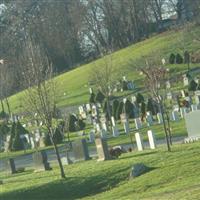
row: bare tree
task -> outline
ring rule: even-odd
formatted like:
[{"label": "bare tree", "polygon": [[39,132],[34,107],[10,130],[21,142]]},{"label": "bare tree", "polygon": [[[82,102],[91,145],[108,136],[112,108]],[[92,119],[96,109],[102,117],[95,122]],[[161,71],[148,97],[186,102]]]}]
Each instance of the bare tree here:
[{"label": "bare tree", "polygon": [[55,113],[56,104],[55,99],[56,101],[56,94],[55,81],[56,80],[52,79],[53,75],[53,71],[51,63],[49,63],[48,59],[43,53],[40,47],[34,44],[31,39],[26,39],[25,55],[25,59],[22,60],[28,60],[23,69],[23,73],[24,83],[26,84],[25,97],[26,95],[25,102],[25,107],[34,119],[34,115],[36,112],[39,119],[44,122],[44,125],[48,131],[49,136],[54,148],[57,158],[58,163],[60,168],[61,177],[65,179],[65,175],[63,167],[56,142],[54,141],[53,136],[55,131],[55,127],[53,121]]},{"label": "bare tree", "polygon": [[165,109],[164,98],[165,98],[163,94],[162,96],[162,90],[164,83],[165,85],[167,71],[165,68],[155,63],[155,61],[146,59],[146,66],[139,69],[144,73],[145,77],[145,82],[149,92],[153,99],[155,99],[159,106],[159,109],[163,119],[163,126],[164,128],[168,151],[171,151],[170,145],[169,134],[165,120],[166,108]]},{"label": "bare tree", "polygon": [[95,86],[97,88],[102,92],[105,97],[106,102],[106,106],[109,122],[111,118],[110,102],[110,98],[112,94],[113,90],[113,86],[116,81],[115,80],[116,72],[113,67],[112,58],[110,55],[103,57],[100,64],[96,65],[92,72],[91,73],[90,79],[91,79]]}]

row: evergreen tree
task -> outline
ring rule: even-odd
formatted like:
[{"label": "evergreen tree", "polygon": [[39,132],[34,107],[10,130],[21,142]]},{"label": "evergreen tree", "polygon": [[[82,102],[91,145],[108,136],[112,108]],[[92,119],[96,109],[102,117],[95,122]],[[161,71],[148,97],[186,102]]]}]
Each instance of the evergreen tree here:
[{"label": "evergreen tree", "polygon": [[63,136],[59,128],[56,128],[54,134],[53,135],[53,139],[56,144],[58,144],[62,143],[63,139]]},{"label": "evergreen tree", "polygon": [[95,94],[93,93],[92,92],[89,100],[90,103],[95,103]]},{"label": "evergreen tree", "polygon": [[175,60],[176,56],[172,53],[171,52],[169,59],[169,64],[174,64],[175,62]]},{"label": "evergreen tree", "polygon": [[115,120],[119,119],[117,117],[117,111],[119,104],[119,102],[116,98],[113,102],[112,107],[112,115],[115,119]]},{"label": "evergreen tree", "polygon": [[124,91],[128,90],[127,81],[123,80],[122,82],[122,86],[123,90]]},{"label": "evergreen tree", "polygon": [[82,119],[78,119],[78,122],[77,122],[79,130],[84,130],[84,129],[86,125]]},{"label": "evergreen tree", "polygon": [[120,119],[120,114],[124,113],[123,112],[124,107],[124,103],[122,102],[120,102],[117,110],[116,117],[117,120]]},{"label": "evergreen tree", "polygon": [[46,146],[48,146],[52,145],[52,144],[49,134],[46,134],[44,140],[45,147]]},{"label": "evergreen tree", "polygon": [[134,107],[132,103],[131,104],[130,100],[127,100],[125,104],[125,107],[126,113],[129,118],[134,118]]},{"label": "evergreen tree", "polygon": [[184,63],[186,64],[190,63],[190,55],[188,51],[185,51],[184,54]]},{"label": "evergreen tree", "polygon": [[176,64],[182,64],[183,63],[183,59],[181,55],[178,53],[176,55]]},{"label": "evergreen tree", "polygon": [[97,102],[101,103],[102,104],[105,98],[105,95],[99,90],[98,90],[95,100]]},{"label": "evergreen tree", "polygon": [[17,122],[15,129],[15,136],[12,143],[12,150],[14,151],[23,150],[24,149],[24,145],[22,141],[22,139],[20,139],[20,129],[18,125],[18,124]]},{"label": "evergreen tree", "polygon": [[139,104],[143,102],[144,102],[144,98],[142,94],[138,93],[137,92],[136,100],[137,104]]},{"label": "evergreen tree", "polygon": [[6,123],[2,123],[1,125],[0,123],[0,135],[4,136],[8,134],[9,134],[10,129],[9,128]]},{"label": "evergreen tree", "polygon": [[190,91],[196,91],[197,89],[198,84],[193,80],[191,80],[189,84],[188,89]]},{"label": "evergreen tree", "polygon": [[147,104],[147,108],[145,109],[153,114],[151,115],[155,115],[156,114],[155,111],[153,102],[152,98],[149,98]]},{"label": "evergreen tree", "polygon": [[76,131],[76,122],[78,121],[76,117],[76,116],[71,114],[69,117],[69,131],[72,132]]},{"label": "evergreen tree", "polygon": [[13,139],[14,141],[15,135],[16,123],[14,122],[13,121],[10,132],[10,137],[8,149],[11,151],[12,149]]}]

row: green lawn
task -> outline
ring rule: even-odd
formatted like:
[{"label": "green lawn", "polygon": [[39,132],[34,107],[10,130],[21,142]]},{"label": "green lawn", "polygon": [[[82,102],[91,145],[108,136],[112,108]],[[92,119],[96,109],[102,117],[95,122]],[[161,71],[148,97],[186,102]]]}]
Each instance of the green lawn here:
[{"label": "green lawn", "polygon": [[[168,60],[170,53],[179,53],[183,54],[182,44],[180,39],[183,31],[169,31],[158,35],[151,38],[130,46],[121,50],[117,51],[112,54],[112,64],[115,68],[118,73],[118,77],[121,78],[125,74],[129,80],[134,80],[140,87],[143,86],[143,76],[139,76],[139,73],[135,69],[135,62],[139,65],[141,64],[142,56],[148,56],[153,54],[160,55]],[[100,67],[104,64],[103,59],[98,59],[98,60],[82,66],[73,70],[60,75],[55,78],[57,85],[58,96],[57,97],[57,103],[59,107],[71,105],[75,105],[88,102],[89,97],[89,93],[88,91],[91,71],[96,67]],[[21,92],[15,95],[14,95],[9,98],[10,103],[12,112],[23,112],[23,104],[24,94],[25,93]],[[198,43],[194,43],[190,35],[188,35],[184,48],[188,50],[188,51],[194,51],[200,48],[199,47]],[[172,75],[187,69],[187,65],[173,65],[169,66],[173,71]],[[192,31],[193,31],[200,35],[200,27],[194,27]]]},{"label": "green lawn", "polygon": [[[98,162],[94,160],[73,164],[65,167],[65,171],[67,178],[63,180],[60,180],[58,166],[53,166],[53,171],[33,173],[31,169],[25,172],[14,175],[9,175],[5,173],[0,173],[0,180],[3,180],[4,184],[0,185],[1,189],[0,194],[0,199],[11,200],[50,200],[48,199],[55,200],[88,199],[100,199],[98,200],[107,199],[105,200],[122,199],[126,200],[131,199],[137,200],[146,199],[158,200],[181,199],[199,199],[200,193],[200,142],[195,142],[197,143],[176,145],[173,146],[172,152],[166,152],[165,148],[162,147],[154,151],[146,150],[142,152],[135,152],[123,154],[119,159],[102,162]],[[143,163],[153,168],[153,170],[137,178],[129,180],[129,175],[131,167],[136,163]]]}]

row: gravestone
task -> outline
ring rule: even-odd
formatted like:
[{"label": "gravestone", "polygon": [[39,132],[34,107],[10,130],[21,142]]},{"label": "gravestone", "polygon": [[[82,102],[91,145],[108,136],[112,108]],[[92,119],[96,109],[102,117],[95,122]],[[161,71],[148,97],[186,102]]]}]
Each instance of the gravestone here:
[{"label": "gravestone", "polygon": [[129,134],[130,129],[129,128],[129,123],[127,119],[126,114],[122,113],[120,116],[121,121],[123,124],[125,133],[128,134]]},{"label": "gravestone", "polygon": [[197,105],[200,105],[200,90],[196,91],[195,92],[195,101]]},{"label": "gravestone", "polygon": [[172,111],[171,118],[172,116],[172,121],[179,121],[179,113],[176,111]]},{"label": "gravestone", "polygon": [[171,100],[173,97],[171,92],[168,92],[167,95],[167,99]]},{"label": "gravestone", "polygon": [[45,171],[53,169],[51,168],[49,163],[48,160],[47,154],[44,150],[42,151],[33,153],[32,155],[35,171],[35,172],[40,171]]},{"label": "gravestone", "polygon": [[14,160],[15,159],[11,158],[7,160],[7,166],[6,167],[8,171],[12,174],[17,173],[17,172]]},{"label": "gravestone", "polygon": [[156,147],[156,143],[155,136],[152,130],[148,130],[147,132],[149,143],[151,149],[155,149]]},{"label": "gravestone", "polygon": [[183,77],[183,82],[184,86],[188,86],[189,84],[189,80],[187,76],[185,74]]},{"label": "gravestone", "polygon": [[134,119],[135,123],[135,127],[138,131],[138,129],[142,128],[142,123],[140,118],[136,118]]},{"label": "gravestone", "polygon": [[95,141],[95,130],[91,130],[89,134],[89,142],[92,143]]},{"label": "gravestone", "polygon": [[198,108],[196,104],[192,104],[191,106],[191,110],[192,112],[198,110]]},{"label": "gravestone", "polygon": [[82,140],[77,140],[72,143],[72,147],[74,154],[75,160],[88,160],[90,159],[89,154],[88,147],[85,139],[80,139]]},{"label": "gravestone", "polygon": [[140,133],[136,132],[138,133],[135,133],[135,137],[138,150],[139,151],[143,151],[144,148],[142,136],[141,137]]},{"label": "gravestone", "polygon": [[198,111],[194,111],[186,114],[185,117],[186,126],[188,134],[188,137],[195,140],[197,138],[199,138],[200,140],[200,110],[196,110]]},{"label": "gravestone", "polygon": [[172,88],[171,87],[170,81],[166,81],[166,88],[168,89]]},{"label": "gravestone", "polygon": [[67,165],[69,165],[73,163],[71,159],[69,157],[69,153],[70,152],[66,151],[66,156],[61,158],[62,164]]},{"label": "gravestone", "polygon": [[112,129],[113,137],[118,137],[119,136],[119,132],[116,126],[113,126]]},{"label": "gravestone", "polygon": [[157,113],[157,115],[158,123],[161,124],[163,123],[163,118],[161,113]]},{"label": "gravestone", "polygon": [[98,157],[98,161],[103,161],[108,160],[110,159],[110,155],[108,149],[107,143],[105,139],[100,138],[96,138],[95,141],[96,146],[97,150]]},{"label": "gravestone", "polygon": [[146,115],[146,117],[147,125],[150,126],[153,124],[153,118],[151,112],[147,112]]},{"label": "gravestone", "polygon": [[186,107],[182,107],[181,106],[180,111],[181,118],[185,118],[185,116],[188,111]]},{"label": "gravestone", "polygon": [[112,115],[111,120],[112,126],[116,126],[114,117]]}]

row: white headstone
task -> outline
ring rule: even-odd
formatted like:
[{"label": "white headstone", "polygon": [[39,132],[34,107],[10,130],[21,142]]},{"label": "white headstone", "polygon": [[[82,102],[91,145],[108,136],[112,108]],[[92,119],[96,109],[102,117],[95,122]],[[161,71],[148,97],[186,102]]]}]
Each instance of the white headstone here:
[{"label": "white headstone", "polygon": [[166,81],[166,88],[168,89],[172,88],[171,87],[170,81]]},{"label": "white headstone", "polygon": [[150,112],[147,112],[146,117],[147,125],[150,126],[153,124],[153,118]]},{"label": "white headstone", "polygon": [[181,106],[180,111],[181,118],[185,118],[186,113],[188,112],[186,107],[182,107]]},{"label": "white headstone", "polygon": [[192,112],[198,110],[198,106],[196,104],[192,104],[191,106],[191,110]]},{"label": "white headstone", "polygon": [[154,132],[153,134],[152,130],[148,130],[147,132],[149,143],[151,149],[155,149],[156,147],[156,142]]},{"label": "white headstone", "polygon": [[126,134],[129,134],[130,129],[129,128],[129,124],[127,120],[124,124],[124,130]]},{"label": "white headstone", "polygon": [[134,119],[135,123],[135,126],[137,130],[141,128],[142,128],[142,123],[140,118],[136,118]]},{"label": "white headstone", "polygon": [[144,148],[142,136],[141,137],[140,133],[136,132],[138,133],[135,133],[135,137],[138,150],[139,151],[143,151]]},{"label": "white headstone", "polygon": [[92,143],[95,141],[95,130],[91,130],[91,132],[89,134],[89,142]]},{"label": "white headstone", "polygon": [[175,121],[179,121],[179,115],[178,111],[172,111],[172,120]]},{"label": "white headstone", "polygon": [[161,113],[157,113],[157,117],[159,125],[160,124],[164,123],[163,122],[162,114]]},{"label": "white headstone", "polygon": [[112,115],[111,120],[112,126],[116,126],[114,117]]},{"label": "white headstone", "polygon": [[189,85],[189,81],[186,75],[184,75],[183,78],[183,82],[184,86],[188,86]]}]

